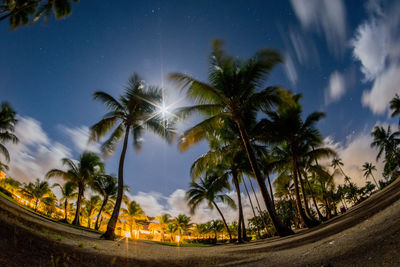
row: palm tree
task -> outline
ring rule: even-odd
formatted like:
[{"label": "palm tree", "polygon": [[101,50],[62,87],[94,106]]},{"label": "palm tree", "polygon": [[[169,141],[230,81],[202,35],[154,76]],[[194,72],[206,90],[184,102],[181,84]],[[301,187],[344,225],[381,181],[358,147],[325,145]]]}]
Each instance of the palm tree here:
[{"label": "palm tree", "polygon": [[171,215],[167,213],[160,214],[162,215],[160,216],[156,216],[156,221],[157,219],[161,228],[161,241],[164,241],[164,233],[166,229],[166,228],[171,221]]},{"label": "palm tree", "polygon": [[[270,119],[263,119],[259,124],[259,131],[265,132],[264,136],[265,142],[271,142],[281,145],[280,152],[282,158],[280,163],[276,162],[277,165],[285,168],[290,166],[293,177],[293,181],[295,192],[297,209],[302,223],[308,227],[312,227],[318,224],[316,220],[312,218],[307,205],[306,192],[303,183],[303,177],[307,182],[307,175],[303,175],[305,165],[303,162],[312,155],[311,159],[314,159],[317,155],[322,156],[329,156],[335,152],[325,148],[312,149],[310,152],[310,144],[319,143],[322,138],[315,125],[326,114],[319,112],[314,112],[307,116],[304,120],[301,118],[302,108],[298,101],[302,95],[294,95],[288,104],[283,105],[275,112],[266,112]],[[301,203],[299,184],[301,189],[305,208],[304,210]]]},{"label": "palm tree", "polygon": [[[7,102],[2,102],[0,106],[0,154],[2,154],[7,162],[11,161],[10,160],[10,156],[8,151],[4,144],[11,141],[14,144],[18,142],[18,138],[14,134],[15,126],[17,123],[16,117],[16,112],[12,108]],[[1,169],[6,170],[8,169],[8,166],[0,162]]]},{"label": "palm tree", "polygon": [[65,214],[64,212],[65,217],[64,218],[64,222],[68,223],[68,201],[71,199],[76,197],[77,193],[75,192],[77,185],[71,181],[67,181],[62,187],[61,185],[57,183],[53,184],[52,188],[53,187],[59,187],[61,193],[61,197],[60,202],[64,201],[64,208]]},{"label": "palm tree", "polygon": [[99,221],[102,212],[104,208],[107,204],[110,198],[111,199],[115,199],[117,195],[117,178],[114,176],[110,175],[100,174],[94,178],[94,180],[92,188],[102,196],[103,198],[102,204],[98,212],[98,213],[95,224],[95,229],[98,230],[100,226]]},{"label": "palm tree", "polygon": [[130,78],[124,94],[120,97],[119,101],[110,95],[104,92],[94,92],[94,99],[102,102],[110,112],[105,115],[102,120],[91,127],[91,140],[99,141],[103,136],[109,132],[117,125],[108,140],[102,145],[102,149],[105,154],[110,154],[114,152],[117,144],[123,138],[123,144],[122,151],[120,156],[118,172],[118,187],[117,198],[113,213],[107,226],[107,230],[102,237],[111,240],[115,239],[115,228],[118,217],[123,195],[123,187],[124,183],[123,172],[124,162],[128,144],[129,134],[132,133],[133,144],[137,152],[141,147],[141,137],[144,130],[149,130],[171,143],[173,135],[172,129],[163,127],[161,123],[161,112],[159,106],[163,100],[161,90],[154,87],[145,87],[143,81],[137,74],[133,74]]},{"label": "palm tree", "polygon": [[122,208],[121,210],[122,212],[121,217],[125,220],[128,225],[130,230],[131,236],[133,236],[133,230],[139,230],[138,227],[138,220],[147,220],[147,218],[144,212],[140,206],[139,204],[134,201],[129,201],[125,204],[127,204],[127,208]]},{"label": "palm tree", "polygon": [[84,196],[85,187],[89,184],[93,184],[93,178],[98,174],[104,172],[104,164],[96,153],[85,151],[80,157],[78,162],[71,159],[66,158],[62,159],[62,163],[67,169],[66,171],[57,169],[52,169],[46,174],[46,178],[60,177],[77,185],[78,189],[78,193],[76,205],[76,210],[75,217],[72,224],[76,225],[80,225],[80,221],[81,201]]},{"label": "palm tree", "polygon": [[[400,114],[400,98],[398,94],[396,94],[394,98],[390,101],[390,109],[394,111],[392,113],[391,116],[392,118]],[[400,119],[399,121],[399,126],[400,124]]]},{"label": "palm tree", "polygon": [[336,157],[332,160],[331,164],[331,168],[332,166],[335,170],[338,169],[339,169],[341,173],[345,178],[344,179],[345,183],[348,182],[346,183],[350,184],[351,178],[345,174],[341,166],[343,166],[344,165],[341,159],[337,157]]},{"label": "palm tree", "polygon": [[384,174],[388,175],[393,173],[399,166],[400,158],[400,152],[398,148],[400,142],[399,135],[400,137],[400,132],[398,131],[392,133],[390,125],[388,126],[387,131],[381,126],[376,126],[371,134],[374,140],[371,144],[371,148],[378,148],[378,154],[376,160],[379,160],[383,153],[385,153],[385,161]]},{"label": "palm tree", "polygon": [[[252,122],[256,120],[257,112],[260,108],[268,109],[279,100],[276,87],[272,87],[262,88],[264,81],[273,67],[282,61],[280,54],[274,50],[266,49],[261,50],[252,58],[244,62],[241,62],[226,54],[222,49],[222,42],[217,40],[213,44],[213,50],[210,58],[209,79],[209,84],[197,80],[187,75],[178,73],[170,74],[169,77],[174,81],[183,89],[187,89],[187,96],[197,102],[195,106],[181,108],[178,114],[189,116],[194,112],[198,112],[207,116],[205,120],[199,123],[197,126],[210,128],[220,120],[228,118],[232,120],[236,125],[238,134],[241,138],[242,144],[248,158],[251,168],[260,188],[266,206],[275,227],[279,235],[282,236],[293,234],[293,231],[282,223],[277,216],[274,209],[257,161],[255,153],[250,141],[247,128]],[[204,136],[194,136],[192,142],[195,144],[205,138]]]},{"label": "palm tree", "polygon": [[178,216],[174,217],[174,219],[172,221],[174,225],[175,225],[177,229],[176,230],[180,236],[183,236],[188,230],[192,224],[190,222],[191,218],[183,214],[179,214]]},{"label": "palm tree", "polygon": [[28,197],[34,200],[34,210],[37,211],[38,206],[39,202],[44,200],[45,198],[50,197],[51,197],[52,193],[52,192],[47,181],[41,181],[38,177],[34,183],[30,182],[29,184],[25,184],[24,188],[23,189],[23,193]]},{"label": "palm tree", "polygon": [[99,207],[101,200],[99,196],[95,195],[96,196],[91,196],[89,200],[84,200],[84,205],[85,203],[84,210],[85,212],[88,220],[87,227],[91,229],[91,225],[90,221],[92,216],[95,211]]},{"label": "palm tree", "polygon": [[224,227],[224,223],[220,220],[212,220],[211,223],[211,230],[214,231],[215,240],[216,244],[218,240],[218,233],[222,232],[222,231]]},{"label": "palm tree", "polygon": [[70,15],[72,11],[71,2],[77,2],[80,0],[38,0],[20,1],[16,1],[2,0],[0,6],[0,21],[7,19],[9,19],[11,28],[14,29],[20,26],[25,25],[29,25],[34,23],[38,21],[41,17],[45,17],[46,22],[50,17],[53,12],[56,18],[59,19],[64,18]]},{"label": "palm tree", "polygon": [[177,225],[173,223],[169,223],[166,230],[166,233],[170,235],[170,240],[173,241],[174,241],[174,237],[173,237],[176,233],[178,230],[178,229]]},{"label": "palm tree", "polygon": [[364,175],[366,178],[366,180],[369,176],[373,176],[372,177],[378,189],[379,187],[372,172],[372,171],[376,171],[376,167],[371,163],[365,162],[363,166],[361,167],[363,167]]},{"label": "palm tree", "polygon": [[234,202],[229,196],[221,192],[225,189],[229,189],[230,188],[229,184],[227,180],[211,174],[212,175],[206,175],[205,179],[200,179],[200,183],[193,182],[190,184],[190,188],[186,193],[186,198],[191,209],[192,215],[199,204],[206,200],[208,205],[211,210],[215,207],[220,215],[229,235],[231,242],[232,240],[231,233],[222,212],[215,201],[217,199],[235,209],[237,208]]}]

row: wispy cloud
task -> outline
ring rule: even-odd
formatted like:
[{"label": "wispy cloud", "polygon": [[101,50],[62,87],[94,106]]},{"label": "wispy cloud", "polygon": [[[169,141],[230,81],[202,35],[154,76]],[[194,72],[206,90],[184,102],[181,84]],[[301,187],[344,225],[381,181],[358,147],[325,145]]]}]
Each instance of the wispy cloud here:
[{"label": "wispy cloud", "polygon": [[346,9],[342,0],[333,1],[331,0],[291,0],[291,3],[296,15],[304,29],[309,30],[313,30],[324,34],[328,47],[337,55],[341,54],[344,50],[346,42],[346,34],[347,30],[346,19]]}]

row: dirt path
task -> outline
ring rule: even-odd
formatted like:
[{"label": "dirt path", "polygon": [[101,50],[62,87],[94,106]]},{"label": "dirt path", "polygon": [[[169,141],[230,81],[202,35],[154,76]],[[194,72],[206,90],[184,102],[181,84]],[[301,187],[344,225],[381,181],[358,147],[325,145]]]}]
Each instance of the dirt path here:
[{"label": "dirt path", "polygon": [[0,198],[0,266],[64,266],[64,262],[70,266],[88,266],[177,265],[230,265],[276,266],[400,266],[400,181],[397,181],[384,190],[374,195],[345,214],[337,217],[315,228],[307,230],[290,237],[278,238],[252,242],[242,245],[228,245],[202,248],[174,247],[163,246],[143,241],[126,241],[126,239],[116,242],[100,240],[98,234],[72,228],[49,221],[23,209],[5,199]]}]

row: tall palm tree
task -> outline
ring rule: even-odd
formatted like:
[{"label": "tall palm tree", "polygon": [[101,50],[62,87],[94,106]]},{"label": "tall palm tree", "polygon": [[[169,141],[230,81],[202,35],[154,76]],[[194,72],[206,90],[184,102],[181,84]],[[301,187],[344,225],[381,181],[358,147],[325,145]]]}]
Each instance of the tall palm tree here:
[{"label": "tall palm tree", "polygon": [[377,190],[379,187],[372,172],[372,171],[376,171],[376,167],[371,163],[365,162],[363,166],[361,167],[363,167],[364,175],[366,178],[366,179],[370,176],[372,176],[373,179],[376,186],[377,186]]},{"label": "tall palm tree", "polygon": [[156,216],[156,220],[158,221],[161,228],[161,240],[164,241],[164,233],[168,225],[171,221],[171,215],[167,213],[164,213],[160,215],[162,216]]},{"label": "tall palm tree", "polygon": [[149,130],[162,137],[170,143],[173,137],[173,133],[172,129],[164,127],[161,123],[162,119],[160,108],[162,104],[162,91],[158,88],[145,86],[142,80],[137,74],[133,74],[130,78],[124,94],[120,96],[119,101],[110,95],[104,92],[94,92],[94,99],[102,102],[109,111],[100,121],[91,127],[91,140],[99,141],[103,136],[109,132],[116,126],[108,140],[103,143],[102,150],[105,154],[110,154],[114,152],[119,141],[123,138],[123,144],[122,151],[120,156],[118,172],[118,187],[117,198],[113,213],[107,226],[107,230],[102,237],[111,240],[115,239],[115,228],[118,217],[123,195],[123,188],[124,182],[123,171],[126,152],[127,150],[129,135],[132,134],[133,144],[137,152],[141,147],[141,138],[144,130]]},{"label": "tall palm tree", "polygon": [[195,210],[203,201],[207,201],[208,206],[211,210],[215,207],[220,215],[229,235],[231,241],[232,240],[232,236],[223,214],[216,202],[217,199],[224,203],[228,204],[232,208],[236,209],[236,206],[233,200],[226,194],[222,192],[224,189],[228,189],[230,188],[229,184],[227,180],[216,175],[211,174],[206,176],[204,179],[200,179],[200,183],[192,182],[190,185],[190,189],[186,193],[186,198],[191,209],[191,213],[193,214]]},{"label": "tall palm tree", "polygon": [[[11,161],[10,160],[10,156],[8,151],[6,147],[5,148],[5,143],[9,142],[16,143],[18,142],[18,139],[13,132],[18,121],[15,117],[16,113],[12,108],[7,102],[2,102],[0,106],[0,154],[2,154],[7,162]],[[0,167],[6,171],[9,167],[5,164],[0,162]]]},{"label": "tall palm tree", "polygon": [[91,196],[90,199],[86,200],[83,201],[85,206],[84,207],[84,211],[86,214],[88,222],[87,223],[87,227],[91,229],[91,225],[90,221],[93,214],[99,207],[101,200],[99,196],[97,195],[94,196]]},{"label": "tall palm tree", "polygon": [[47,21],[53,13],[57,19],[65,18],[71,14],[72,10],[71,6],[71,2],[77,2],[80,0],[38,0],[18,1],[2,0],[0,3],[0,21],[4,20],[9,19],[11,28],[14,29],[20,26],[25,25],[32,24],[38,21],[42,16]]},{"label": "tall palm tree", "polygon": [[121,212],[121,217],[126,220],[126,223],[128,224],[130,231],[132,237],[133,235],[133,230],[140,230],[138,229],[139,223],[138,225],[138,220],[147,220],[147,218],[144,212],[140,206],[139,204],[132,200],[132,201],[125,203],[127,204],[127,208],[123,208],[121,209],[122,213]]},{"label": "tall palm tree", "polygon": [[115,176],[111,175],[100,174],[94,178],[94,180],[92,188],[101,195],[103,199],[102,204],[98,212],[98,213],[95,224],[95,229],[98,230],[100,226],[99,221],[102,212],[104,208],[107,204],[110,198],[111,199],[115,199],[117,195],[118,188],[117,183],[117,179]]},{"label": "tall palm tree", "polygon": [[[248,158],[251,168],[260,188],[266,206],[275,227],[279,235],[282,236],[293,234],[293,231],[282,223],[277,216],[273,206],[258,164],[254,150],[250,141],[247,126],[252,122],[256,120],[257,112],[260,108],[268,109],[279,100],[276,87],[271,87],[263,88],[263,83],[274,66],[281,62],[282,58],[278,52],[270,49],[265,49],[261,50],[252,58],[246,61],[241,62],[226,54],[222,49],[222,42],[217,40],[213,44],[213,50],[210,58],[209,79],[209,84],[197,80],[187,75],[178,73],[170,74],[169,78],[176,82],[181,89],[186,89],[187,95],[196,102],[196,105],[179,109],[179,114],[189,116],[194,112],[198,112],[207,116],[205,120],[199,123],[198,126],[207,127],[211,127],[221,119],[225,118],[229,118],[236,124],[238,133],[241,138],[242,144]],[[194,144],[202,140],[205,136],[195,136],[192,140]]]},{"label": "tall palm tree", "polygon": [[76,205],[76,210],[75,217],[72,224],[76,225],[80,225],[81,200],[84,196],[85,189],[87,185],[93,183],[93,178],[100,173],[104,173],[104,164],[96,153],[85,151],[80,157],[78,162],[71,159],[66,158],[62,159],[63,165],[67,168],[66,171],[58,169],[52,169],[46,174],[46,178],[60,177],[66,180],[66,181],[70,181],[76,184],[78,188],[78,193]]},{"label": "tall palm tree", "polygon": [[53,184],[52,188],[57,187],[59,188],[61,193],[61,197],[60,202],[64,201],[64,212],[65,210],[64,217],[64,222],[68,223],[68,201],[76,197],[77,195],[77,193],[75,192],[77,185],[71,181],[67,181],[62,187],[61,185],[57,183]]},{"label": "tall palm tree", "polygon": [[44,200],[44,199],[48,197],[52,197],[52,192],[47,181],[41,181],[38,177],[34,183],[30,182],[29,184],[25,184],[24,188],[23,189],[23,193],[28,197],[34,200],[34,210],[37,211],[38,206],[39,202]]},{"label": "tall palm tree", "polygon": [[[316,220],[312,218],[308,209],[305,189],[303,183],[303,178],[307,180],[307,176],[303,177],[302,172],[304,172],[302,161],[306,158],[306,154],[316,154],[317,152],[321,155],[328,156],[334,153],[329,149],[319,148],[318,150],[309,151],[309,143],[315,143],[322,139],[319,132],[314,125],[326,114],[319,112],[314,112],[309,115],[303,120],[301,116],[302,112],[302,107],[298,101],[301,95],[294,95],[292,101],[286,105],[281,107],[275,112],[267,112],[269,119],[263,119],[259,124],[259,130],[265,132],[265,141],[275,143],[281,145],[281,153],[283,157],[279,165],[290,166],[293,177],[293,181],[295,192],[297,209],[302,223],[308,227],[312,227],[318,224]],[[301,202],[299,186],[302,190],[302,194],[305,207],[304,211]]]}]

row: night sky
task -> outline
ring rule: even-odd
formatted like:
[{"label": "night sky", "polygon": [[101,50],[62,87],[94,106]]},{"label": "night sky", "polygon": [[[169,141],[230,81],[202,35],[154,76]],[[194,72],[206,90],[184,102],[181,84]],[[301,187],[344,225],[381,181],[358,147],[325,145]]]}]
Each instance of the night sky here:
[{"label": "night sky", "polygon": [[[0,23],[0,101],[8,100],[19,114],[21,144],[10,149],[14,160],[10,174],[24,181],[41,175],[54,164],[58,164],[62,156],[77,158],[86,146],[88,129],[106,113],[102,104],[92,100],[92,92],[100,90],[116,96],[122,93],[129,76],[137,71],[147,83],[163,86],[171,102],[180,97],[177,91],[165,78],[169,72],[184,72],[206,81],[211,41],[216,38],[224,40],[226,51],[239,58],[248,58],[264,47],[277,48],[287,59],[273,71],[266,85],[279,85],[303,95],[304,115],[314,111],[324,111],[328,116],[317,125],[330,144],[339,150],[346,166],[346,158],[353,158],[352,146],[369,142],[369,133],[375,124],[394,123],[388,116],[387,103],[400,89],[399,1],[308,1],[304,0],[282,1],[127,1],[98,0],[81,2],[73,6],[73,15],[63,20],[51,20],[46,24],[41,23],[11,31],[7,22]],[[198,145],[181,155],[176,145],[168,146],[156,137],[146,134],[142,151],[138,154],[129,146],[125,167],[125,181],[131,188],[131,195],[151,195],[163,202],[178,189],[186,190],[190,181],[189,168],[194,159],[207,151],[207,144]],[[119,150],[106,161],[108,173],[117,173]],[[177,130],[181,131],[193,124],[189,121]],[[89,148],[97,152],[99,145],[91,144]],[[376,154],[370,154],[367,159],[374,162]]]}]

